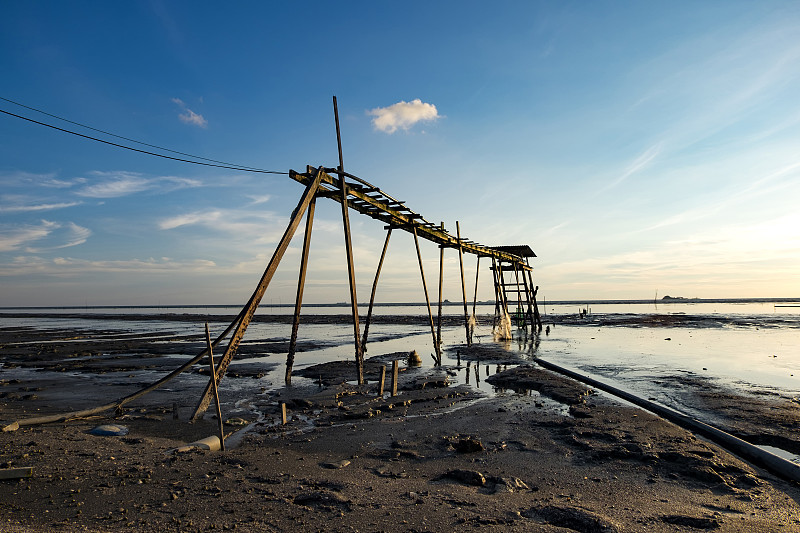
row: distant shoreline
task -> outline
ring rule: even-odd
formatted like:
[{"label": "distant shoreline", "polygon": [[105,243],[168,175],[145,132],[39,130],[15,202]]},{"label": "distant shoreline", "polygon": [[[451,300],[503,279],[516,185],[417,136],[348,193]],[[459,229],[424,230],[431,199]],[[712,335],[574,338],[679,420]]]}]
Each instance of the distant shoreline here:
[{"label": "distant shoreline", "polygon": [[[644,299],[628,300],[624,299],[598,300],[561,300],[545,301],[549,305],[644,305],[661,304],[665,305],[680,304],[711,303],[795,303],[800,304],[800,298],[676,298],[649,300]],[[103,309],[218,309],[241,308],[243,304],[197,304],[185,305],[177,304],[175,305],[95,305],[61,306],[0,306],[0,311],[11,310],[58,310]],[[426,306],[425,302],[388,302],[386,303],[375,303],[374,307]],[[341,307],[351,305],[345,302],[335,303],[304,303],[302,307]],[[262,302],[261,307],[273,307],[290,308],[294,307],[295,303],[266,303]],[[445,301],[442,306],[463,306],[463,302]],[[477,305],[494,305],[494,301],[477,301]],[[359,302],[359,307],[368,307],[368,302]],[[538,302],[541,306],[544,301]]]}]

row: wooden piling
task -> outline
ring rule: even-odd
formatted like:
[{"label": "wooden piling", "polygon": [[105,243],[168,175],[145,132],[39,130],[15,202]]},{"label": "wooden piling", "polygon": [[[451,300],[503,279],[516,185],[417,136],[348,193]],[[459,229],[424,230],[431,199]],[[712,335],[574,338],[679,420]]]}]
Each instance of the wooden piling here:
[{"label": "wooden piling", "polygon": [[285,384],[290,386],[293,365],[295,356],[300,317],[309,253],[316,199],[312,198],[307,210],[305,231],[298,282],[292,329],[286,363],[285,378]]},{"label": "wooden piling", "polygon": [[391,396],[396,396],[398,387],[399,369],[399,365],[397,360],[393,360],[392,365],[392,385]]},{"label": "wooden piling", "polygon": [[476,313],[476,307],[478,288],[478,284],[480,268],[480,260],[481,256],[478,254],[476,261],[476,274],[474,292],[472,311],[472,314],[475,315]]},{"label": "wooden piling", "polygon": [[285,402],[281,402],[280,407],[281,405],[281,421],[282,425],[286,425],[288,421],[286,404]]},{"label": "wooden piling", "polygon": [[[441,347],[442,341],[441,335],[442,317],[443,289],[443,280],[444,246],[440,245],[439,281],[438,290],[438,303],[437,326],[437,346]],[[440,226],[443,232],[445,228],[443,222],[441,222]]]},{"label": "wooden piling", "polygon": [[435,351],[436,351],[435,364],[441,365],[440,347],[437,342],[436,334],[430,303],[424,271],[422,259],[417,235],[416,226],[412,227],[412,229],[418,260],[423,286],[424,292],[429,318],[432,337]]},{"label": "wooden piling", "polygon": [[354,264],[349,220],[348,191],[345,179],[337,101],[336,96],[333,96],[333,100],[339,159],[339,183],[341,194],[341,202],[344,231],[350,293],[354,334],[355,354],[358,384],[363,386],[364,382],[363,361],[363,353],[361,345]]},{"label": "wooden piling", "polygon": [[379,385],[379,389],[378,396],[382,397],[384,393],[385,382],[386,372],[386,365],[382,365],[381,368],[380,372]]},{"label": "wooden piling", "polygon": [[387,250],[390,237],[393,229],[389,226],[379,262],[376,271],[373,283],[368,311],[366,318],[362,344],[362,352],[367,352],[367,346],[368,332],[370,324],[379,277]]},{"label": "wooden piling", "polygon": [[213,358],[213,352],[208,324],[206,321],[205,326],[205,330],[211,377],[212,388],[217,412],[219,436],[221,450],[225,452],[224,433],[224,424],[222,419],[221,408],[218,392],[217,379]]},{"label": "wooden piling", "polygon": [[469,332],[469,319],[466,294],[463,259],[463,249],[461,241],[459,221],[456,221],[457,236],[458,242],[459,265],[460,267],[460,277],[462,292],[462,296],[464,311],[466,345],[471,346],[471,338]]}]

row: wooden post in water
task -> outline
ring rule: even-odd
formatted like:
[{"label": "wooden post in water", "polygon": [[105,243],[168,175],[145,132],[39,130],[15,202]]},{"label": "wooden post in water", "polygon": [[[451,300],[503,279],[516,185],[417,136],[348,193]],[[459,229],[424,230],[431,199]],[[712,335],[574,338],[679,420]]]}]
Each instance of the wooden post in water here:
[{"label": "wooden post in water", "polygon": [[221,408],[218,391],[215,366],[214,366],[212,346],[208,324],[206,321],[205,326],[205,330],[208,354],[209,358],[209,364],[214,398],[216,407],[218,422],[219,435],[221,450],[225,452],[224,433],[224,424],[222,419]]},{"label": "wooden post in water", "polygon": [[[442,317],[443,283],[443,278],[444,246],[440,244],[440,255],[439,274],[438,297],[437,333],[437,346],[441,346],[442,342],[441,335]],[[444,230],[444,223],[441,221],[440,226],[443,232]],[[437,349],[437,355],[439,352]]]},{"label": "wooden post in water", "polygon": [[438,344],[432,314],[430,303],[421,255],[416,228],[414,225],[412,228],[417,255],[423,286],[429,318],[433,342],[436,353],[434,359],[435,365],[441,365],[440,347]]},{"label": "wooden post in water", "polygon": [[464,276],[463,253],[460,234],[460,229],[459,222],[456,221],[457,236],[458,242],[459,263],[460,269],[460,276],[462,291],[462,295],[464,311],[466,343],[469,347],[471,344],[471,340],[469,332],[469,319],[466,295],[465,281]]},{"label": "wooden post in water", "polygon": [[472,312],[474,316],[476,313],[476,307],[478,287],[479,273],[480,272],[479,267],[481,255],[478,255],[476,261],[476,274],[474,292]]},{"label": "wooden post in water", "polygon": [[368,332],[370,324],[379,277],[383,264],[392,230],[389,226],[381,255],[374,279],[373,283],[368,311],[365,323],[365,327],[363,335],[362,348],[362,352],[367,352],[367,346]]},{"label": "wooden post in water", "polygon": [[315,198],[313,198],[309,205],[307,210],[305,231],[301,261],[296,297],[296,301],[289,347],[286,364],[285,379],[285,384],[290,386],[293,363],[295,356],[296,346],[304,288],[311,238],[312,229],[315,207]]},{"label": "wooden post in water", "polygon": [[385,382],[386,372],[386,365],[382,365],[381,368],[380,372],[379,385],[379,391],[378,396],[382,397],[384,393]]},{"label": "wooden post in water", "polygon": [[398,360],[393,360],[392,365],[392,387],[391,396],[396,396],[398,387],[399,369]]},{"label": "wooden post in water", "polygon": [[339,162],[342,216],[343,221],[347,261],[354,334],[355,354],[358,384],[363,386],[364,382],[363,361],[363,353],[361,346],[355,275],[349,219],[349,214],[347,185],[345,179],[339,122],[337,101],[336,96],[333,96],[333,101],[336,127]]}]

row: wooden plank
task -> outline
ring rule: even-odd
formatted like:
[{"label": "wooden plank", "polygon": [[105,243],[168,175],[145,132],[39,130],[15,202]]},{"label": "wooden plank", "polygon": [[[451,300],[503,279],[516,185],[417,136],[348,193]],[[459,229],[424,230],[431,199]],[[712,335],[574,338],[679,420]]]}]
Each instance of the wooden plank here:
[{"label": "wooden plank", "polygon": [[16,467],[14,468],[4,468],[0,469],[0,479],[15,479],[28,478],[32,477],[33,473],[33,467]]}]

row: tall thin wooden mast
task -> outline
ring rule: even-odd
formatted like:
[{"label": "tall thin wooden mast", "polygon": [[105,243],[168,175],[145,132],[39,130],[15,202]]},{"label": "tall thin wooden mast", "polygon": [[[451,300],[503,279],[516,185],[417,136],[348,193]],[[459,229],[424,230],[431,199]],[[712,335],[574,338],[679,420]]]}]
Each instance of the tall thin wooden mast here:
[{"label": "tall thin wooden mast", "polygon": [[349,221],[348,193],[345,179],[341,139],[337,101],[336,96],[333,96],[333,103],[336,127],[339,162],[339,172],[341,195],[341,202],[348,270],[354,334],[355,354],[358,378],[358,384],[364,384],[363,365],[363,352],[361,348],[360,333],[355,277],[352,246]]}]

